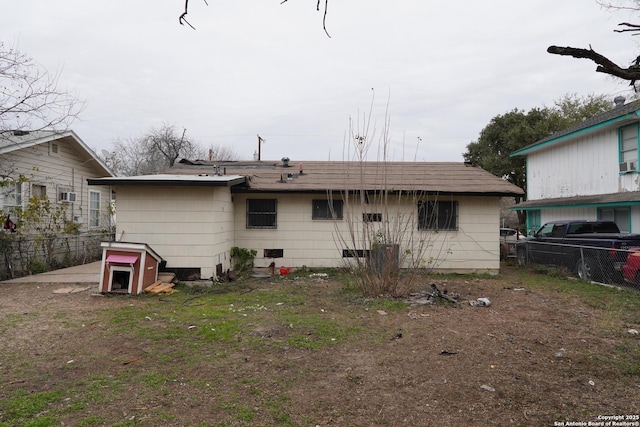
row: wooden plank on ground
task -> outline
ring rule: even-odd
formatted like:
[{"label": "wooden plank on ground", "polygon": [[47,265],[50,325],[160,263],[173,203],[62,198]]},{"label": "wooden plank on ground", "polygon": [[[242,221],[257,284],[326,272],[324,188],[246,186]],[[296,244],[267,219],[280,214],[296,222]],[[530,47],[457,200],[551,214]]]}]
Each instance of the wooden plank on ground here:
[{"label": "wooden plank on ground", "polygon": [[153,289],[157,287],[162,284],[162,280],[157,280],[157,281],[150,285],[144,289],[144,292],[149,292]]},{"label": "wooden plank on ground", "polygon": [[149,291],[149,293],[153,294],[157,294],[156,295],[163,291],[163,290],[168,289],[168,284],[164,283],[162,283],[162,284]]},{"label": "wooden plank on ground", "polygon": [[172,289],[171,288],[175,287],[173,283],[164,283],[159,286],[156,287],[149,292],[155,295],[165,292],[167,292]]},{"label": "wooden plank on ground", "polygon": [[162,273],[158,273],[158,279],[162,280],[165,283],[174,283],[178,280],[177,279],[175,274],[171,272],[160,272]]}]

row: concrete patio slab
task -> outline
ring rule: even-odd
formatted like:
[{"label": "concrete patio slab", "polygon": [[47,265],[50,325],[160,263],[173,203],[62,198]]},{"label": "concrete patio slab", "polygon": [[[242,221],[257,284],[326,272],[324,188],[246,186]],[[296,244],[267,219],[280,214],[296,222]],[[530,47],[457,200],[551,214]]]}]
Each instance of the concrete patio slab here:
[{"label": "concrete patio slab", "polygon": [[0,281],[0,284],[7,283],[93,283],[98,284],[100,280],[100,276],[101,260],[95,262],[56,270],[34,275]]}]

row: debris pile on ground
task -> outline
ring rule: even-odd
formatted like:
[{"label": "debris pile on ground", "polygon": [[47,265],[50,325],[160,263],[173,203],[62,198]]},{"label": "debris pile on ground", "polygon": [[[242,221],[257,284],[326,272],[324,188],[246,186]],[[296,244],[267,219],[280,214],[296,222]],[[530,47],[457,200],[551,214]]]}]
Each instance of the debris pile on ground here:
[{"label": "debris pile on ground", "polygon": [[472,306],[482,307],[485,306],[489,306],[491,305],[491,301],[487,298],[485,297],[481,297],[476,300],[468,302]]},{"label": "debris pile on ground", "polygon": [[440,298],[453,303],[457,305],[458,301],[459,295],[449,295],[447,290],[440,291],[436,285],[432,283],[430,286],[431,290],[432,290],[429,296],[431,299]]},{"label": "debris pile on ground", "polygon": [[159,295],[161,294],[166,295],[171,294],[176,291],[173,288],[176,280],[176,276],[172,273],[160,273],[158,276],[158,280],[143,290],[145,293],[149,293],[155,295]]},{"label": "debris pile on ground", "polygon": [[450,293],[445,289],[441,290],[433,283],[429,285],[429,289],[421,292],[413,293],[409,294],[408,298],[404,299],[407,303],[412,304],[422,305],[429,304],[433,304],[437,298],[439,298],[457,305],[460,299],[460,295],[456,293]]},{"label": "debris pile on ground", "polygon": [[159,279],[148,287],[144,289],[144,293],[149,293],[155,295],[165,294],[166,295],[175,292],[173,283],[165,283]]},{"label": "debris pile on ground", "polygon": [[313,273],[308,276],[311,280],[318,282],[327,282],[329,278],[329,275],[326,273]]}]

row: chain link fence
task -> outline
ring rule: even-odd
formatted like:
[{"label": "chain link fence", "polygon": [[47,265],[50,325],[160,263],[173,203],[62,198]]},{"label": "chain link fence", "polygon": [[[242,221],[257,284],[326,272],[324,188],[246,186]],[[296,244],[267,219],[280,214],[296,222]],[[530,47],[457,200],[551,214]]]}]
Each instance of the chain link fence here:
[{"label": "chain link fence", "polygon": [[37,235],[26,235],[0,232],[0,280],[4,280],[87,263],[101,259],[102,253],[100,243],[104,241],[114,241],[114,233],[103,232],[99,233],[86,233],[75,235],[45,236]]},{"label": "chain link fence", "polygon": [[522,265],[532,264],[557,266],[566,269],[571,274],[584,280],[633,288],[640,291],[640,248],[634,248],[620,249],[603,247],[556,244],[548,242],[542,242],[529,241],[525,244],[519,243],[516,248],[518,263]]}]

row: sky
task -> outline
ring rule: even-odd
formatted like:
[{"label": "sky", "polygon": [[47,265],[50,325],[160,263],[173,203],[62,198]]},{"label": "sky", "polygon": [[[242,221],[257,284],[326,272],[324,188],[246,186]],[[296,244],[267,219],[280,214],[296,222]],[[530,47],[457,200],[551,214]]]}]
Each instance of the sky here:
[{"label": "sky", "polygon": [[593,61],[547,54],[548,45],[591,48],[625,67],[638,54],[638,38],[613,32],[619,22],[640,22],[630,12],[605,10],[594,0],[484,0],[433,1],[329,0],[326,21],[329,38],[322,28],[324,5],[317,12],[315,0],[217,0],[191,0],[187,19],[195,29],[177,23],[184,8],[184,0],[1,0],[0,40],[33,58],[42,67],[59,77],[58,87],[76,94],[85,104],[79,119],[70,126],[97,154],[115,149],[112,143],[136,138],[168,124],[204,147],[230,146],[239,160],[253,159],[258,149],[258,134],[266,141],[259,147],[261,160],[346,160],[354,155],[350,135],[364,135],[370,145],[367,160],[380,160],[383,146],[390,161],[462,161],[467,144],[474,142],[493,117],[518,109],[549,106],[566,94],[632,97],[627,83],[596,71]]}]

